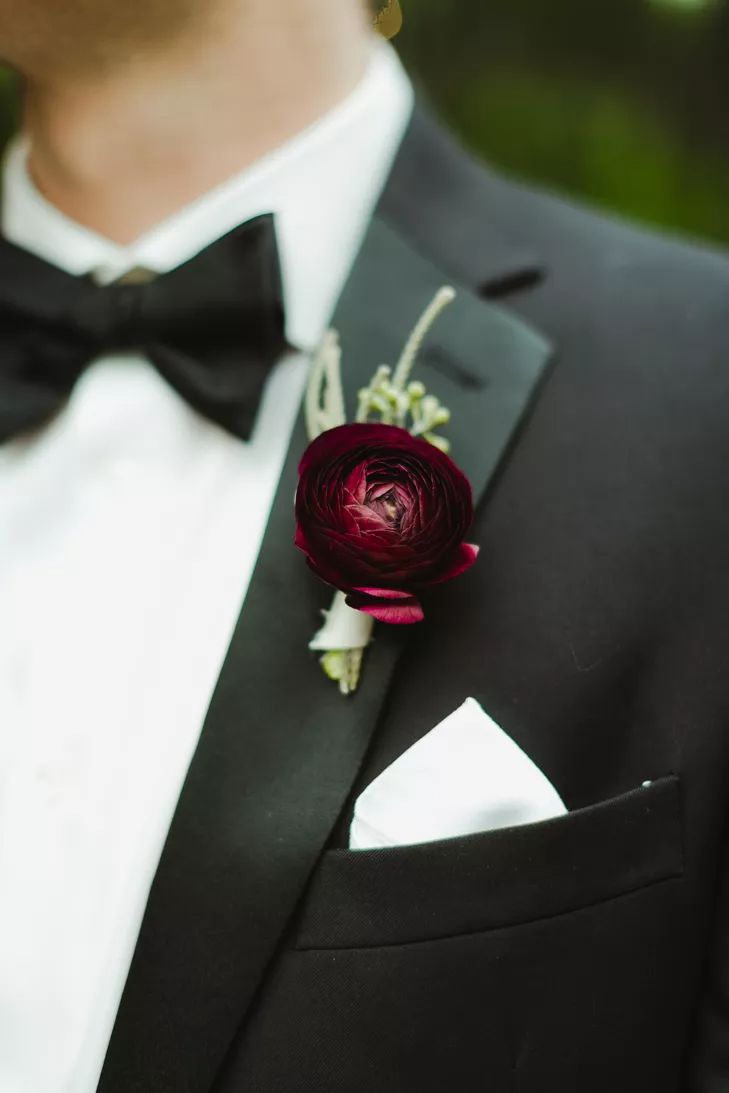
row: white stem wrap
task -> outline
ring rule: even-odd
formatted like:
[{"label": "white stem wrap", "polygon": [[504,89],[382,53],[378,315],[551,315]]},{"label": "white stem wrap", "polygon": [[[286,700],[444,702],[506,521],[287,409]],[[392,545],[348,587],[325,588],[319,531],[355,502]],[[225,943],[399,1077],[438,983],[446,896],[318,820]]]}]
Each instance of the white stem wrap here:
[{"label": "white stem wrap", "polygon": [[366,648],[371,642],[375,619],[346,605],[344,592],[336,592],[330,610],[322,612],[325,617],[325,623],[309,644],[310,651],[328,652],[358,650]]}]

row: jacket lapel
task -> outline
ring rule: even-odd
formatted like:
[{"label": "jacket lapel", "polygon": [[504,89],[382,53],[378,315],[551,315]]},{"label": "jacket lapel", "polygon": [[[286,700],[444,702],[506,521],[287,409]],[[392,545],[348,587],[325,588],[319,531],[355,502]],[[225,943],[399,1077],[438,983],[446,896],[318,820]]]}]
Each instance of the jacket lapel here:
[{"label": "jacket lapel", "polygon": [[[355,780],[376,725],[408,629],[380,626],[366,660],[360,690],[345,700],[320,670],[306,647],[332,594],[311,575],[293,544],[293,503],[298,459],[307,442],[301,417],[295,430],[253,579],[213,696],[198,746],[181,794],[151,893],[99,1086],[100,1093],[208,1093]],[[522,323],[463,289],[437,328],[416,374],[451,408],[453,453],[482,497],[535,391],[549,356],[549,345]],[[374,219],[333,321],[342,339],[349,414],[353,413],[357,391],[382,361],[395,362],[409,329],[444,279],[444,273],[409,244],[382,215]]]}]

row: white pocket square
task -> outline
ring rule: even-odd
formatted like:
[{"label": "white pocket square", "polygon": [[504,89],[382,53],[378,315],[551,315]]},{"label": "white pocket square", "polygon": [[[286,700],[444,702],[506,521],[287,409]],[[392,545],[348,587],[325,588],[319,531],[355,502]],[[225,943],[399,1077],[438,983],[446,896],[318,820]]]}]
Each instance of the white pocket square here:
[{"label": "white pocket square", "polygon": [[356,802],[350,832],[350,850],[361,850],[422,843],[535,822],[563,815],[568,811],[554,787],[522,749],[492,720],[475,699],[471,698],[411,747],[366,788]]}]

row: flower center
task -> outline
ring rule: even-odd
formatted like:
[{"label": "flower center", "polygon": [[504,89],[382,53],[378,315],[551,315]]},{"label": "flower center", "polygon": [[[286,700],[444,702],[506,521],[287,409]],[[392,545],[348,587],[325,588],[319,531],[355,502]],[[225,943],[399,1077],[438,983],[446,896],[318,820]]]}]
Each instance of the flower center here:
[{"label": "flower center", "polygon": [[405,506],[395,487],[389,484],[381,485],[367,491],[365,503],[368,508],[388,525],[395,529],[399,529],[405,510]]}]

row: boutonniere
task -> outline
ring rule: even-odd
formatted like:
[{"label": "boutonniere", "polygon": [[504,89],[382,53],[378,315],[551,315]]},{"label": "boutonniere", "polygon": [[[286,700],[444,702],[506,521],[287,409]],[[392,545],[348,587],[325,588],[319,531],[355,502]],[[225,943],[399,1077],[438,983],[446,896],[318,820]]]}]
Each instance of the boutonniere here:
[{"label": "boutonniere", "polygon": [[337,333],[330,329],[314,359],[305,401],[306,422],[310,443],[301,460],[296,498],[296,545],[305,555],[310,568],[336,592],[324,624],[308,647],[320,654],[321,667],[345,695],[357,690],[365,650],[371,641],[375,622],[394,625],[418,624],[425,617],[419,595],[429,587],[457,578],[475,563],[480,548],[464,541],[474,517],[470,482],[449,456],[449,442],[436,432],[450,421],[450,412],[412,376],[418,352],[433,323],[455,296],[454,289],[443,287],[419,320],[396,367],[379,366],[368,386],[359,392],[356,422],[347,424],[341,377],[341,350]]}]

